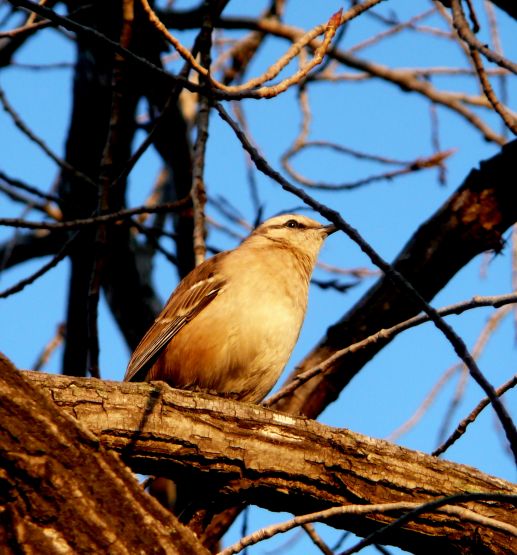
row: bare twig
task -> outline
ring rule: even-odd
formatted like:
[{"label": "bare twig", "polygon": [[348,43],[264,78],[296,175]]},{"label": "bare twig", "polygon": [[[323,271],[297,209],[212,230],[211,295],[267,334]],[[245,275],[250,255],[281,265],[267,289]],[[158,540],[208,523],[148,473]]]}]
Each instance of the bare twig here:
[{"label": "bare twig", "polygon": [[[465,432],[468,426],[475,421],[477,417],[490,403],[489,399],[486,396],[473,410],[467,417],[460,422],[453,433],[438,447],[431,454],[438,457],[442,454],[460,438]],[[502,396],[507,391],[517,385],[517,374],[495,391],[498,396]]]},{"label": "bare twig", "polygon": [[[401,527],[408,522],[425,513],[432,512],[440,508],[441,510],[450,514],[455,514],[461,519],[468,515],[469,517],[473,516],[472,511],[458,507],[443,507],[449,503],[454,503],[478,499],[494,499],[498,498],[498,494],[470,493],[472,494],[460,494],[423,504],[419,507],[412,510],[396,520],[381,528],[375,531],[360,541],[354,546],[342,552],[340,555],[349,555],[358,552],[366,546],[379,541],[387,532],[396,527]],[[517,496],[509,495],[504,495],[505,501],[515,505],[517,504]],[[497,526],[501,523],[497,521],[489,524],[488,520],[484,524]],[[510,533],[515,533],[515,527],[511,526]],[[507,523],[502,523],[506,529]],[[480,518],[485,521],[485,516]]]},{"label": "bare twig", "polygon": [[482,53],[486,58],[500,66],[507,69],[517,75],[517,65],[500,54],[492,50],[478,40],[470,28],[466,20],[460,0],[450,0],[452,10],[454,27],[455,27],[461,39],[467,43],[472,48]]},{"label": "bare twig", "polygon": [[[446,429],[448,418],[461,399],[468,375],[468,370],[463,364],[455,364],[447,369],[415,412],[409,419],[390,434],[387,438],[389,441],[393,441],[410,430],[420,420],[434,400],[438,393],[445,384],[456,372],[464,370],[457,387],[455,395],[447,412],[442,429]],[[487,342],[495,328],[509,311],[512,307],[509,305],[504,305],[493,313],[484,327],[472,349],[472,355],[475,360],[479,359]]]},{"label": "bare twig", "polygon": [[[439,128],[439,121],[437,108],[435,103],[431,102],[429,106],[430,119],[431,135],[431,142],[433,150],[436,154],[441,151],[441,146]],[[446,185],[446,166],[443,161],[438,164],[438,180],[441,185]]]},{"label": "bare twig", "polygon": [[[305,34],[289,49],[287,53],[278,60],[263,74],[243,84],[234,86],[228,86],[212,77],[209,69],[198,62],[189,50],[182,45],[167,29],[149,5],[147,0],[141,0],[142,5],[150,20],[163,36],[196,71],[207,80],[212,87],[228,93],[240,92],[255,89],[262,98],[269,98],[279,94],[298,82],[309,73],[309,71],[321,62],[337,29],[344,21],[341,12],[332,16],[327,24],[320,25]],[[256,88],[260,85],[275,78],[280,72],[300,51],[307,43],[324,33],[325,37],[320,48],[317,49],[313,58],[308,64],[294,75],[273,86]],[[362,5],[358,5],[360,9],[354,10],[354,13],[363,11],[382,0],[368,0]]]},{"label": "bare twig", "polygon": [[47,146],[45,142],[33,133],[24,122],[8,101],[3,90],[0,87],[0,102],[3,106],[4,110],[10,115],[17,128],[33,142],[39,146],[57,165],[65,171],[70,173],[79,179],[92,186],[96,187],[95,182],[86,175],[73,167],[67,162],[59,157]]},{"label": "bare twig", "polygon": [[226,548],[218,553],[218,555],[232,555],[240,552],[246,547],[254,544],[307,523],[326,520],[336,516],[360,514],[385,514],[394,511],[409,511],[401,517],[382,527],[359,542],[356,546],[344,551],[342,555],[354,553],[363,547],[381,539],[386,532],[395,527],[400,527],[425,513],[440,511],[463,518],[468,515],[469,519],[517,535],[517,527],[498,520],[489,518],[462,507],[455,506],[455,504],[473,500],[491,500],[495,499],[510,503],[517,503],[517,496],[496,494],[474,493],[468,493],[449,496],[428,503],[406,502],[400,502],[369,505],[351,505],[331,508],[326,510],[294,517],[293,519],[261,529],[243,538],[233,545]]},{"label": "bare twig", "polygon": [[[487,322],[481,331],[472,349],[472,355],[477,360],[481,355],[488,341],[497,327],[511,310],[511,305],[504,305],[490,315]],[[450,421],[463,396],[465,390],[468,383],[468,369],[462,364],[454,366],[460,369],[461,373],[454,395],[448,408],[444,416],[438,435],[440,442],[446,435]]]},{"label": "bare twig", "polygon": [[126,209],[116,212],[87,218],[58,222],[34,222],[17,218],[0,218],[0,226],[5,226],[17,228],[57,230],[68,230],[98,225],[101,223],[112,223],[128,219],[135,215],[141,214],[160,213],[166,213],[180,210],[191,203],[191,197],[186,197],[177,201],[165,203],[155,206],[146,206],[130,209]]},{"label": "bare twig", "polygon": [[46,365],[52,354],[59,346],[62,342],[64,338],[66,328],[65,324],[61,323],[57,326],[56,332],[54,336],[51,340],[45,347],[36,360],[32,367],[34,371],[39,371]]},{"label": "bare twig", "polygon": [[36,23],[30,24],[26,24],[18,28],[7,31],[0,32],[0,38],[11,38],[19,37],[25,35],[29,35],[40,29],[52,26],[52,23],[49,21],[41,21]]},{"label": "bare twig", "polygon": [[389,28],[355,45],[354,45],[347,49],[350,52],[355,52],[377,43],[386,38],[396,34],[405,29],[415,27],[415,23],[430,16],[436,12],[436,7],[433,6],[429,9],[412,17],[406,21],[393,25]]},{"label": "bare twig", "polygon": [[446,370],[434,385],[423,401],[413,414],[402,424],[387,436],[385,440],[393,442],[413,428],[420,420],[432,404],[438,394],[444,386],[458,370],[458,365],[454,365]]},{"label": "bare twig", "polygon": [[62,247],[57,254],[53,256],[51,260],[28,277],[21,280],[14,285],[0,292],[0,298],[5,298],[22,290],[28,285],[32,284],[40,277],[56,266],[59,262],[65,258],[71,245],[77,236],[79,232],[76,232]]},{"label": "bare twig", "polygon": [[[313,377],[325,372],[338,359],[363,348],[382,339],[389,339],[394,337],[403,331],[421,324],[430,321],[429,315],[421,314],[386,329],[382,329],[360,341],[337,351],[325,360],[316,366],[294,377],[290,383],[285,386],[274,395],[268,398],[263,404],[266,406],[270,406],[293,391]],[[460,314],[468,310],[479,307],[488,306],[499,307],[509,303],[513,304],[517,303],[517,293],[511,293],[506,295],[486,297],[473,297],[471,300],[462,302],[439,309],[438,312],[441,316],[445,316],[453,314]]]},{"label": "bare twig", "polygon": [[471,47],[470,52],[474,66],[476,70],[483,90],[487,98],[493,107],[493,108],[501,117],[506,126],[517,136],[517,118],[514,117],[498,99],[489,81],[483,66],[481,58],[478,52],[475,48]]},{"label": "bare twig", "polygon": [[[375,77],[382,79],[396,85],[406,92],[412,92],[420,94],[428,99],[455,111],[481,132],[486,139],[501,144],[505,144],[506,139],[495,132],[473,112],[464,105],[463,98],[445,91],[438,90],[409,71],[402,71],[388,67],[384,65],[360,59],[346,52],[334,47],[327,54],[332,59]],[[234,27],[238,25],[244,28],[259,30],[281,37],[294,42],[303,34],[302,30],[296,27],[285,25],[276,21],[264,20],[259,21],[243,19],[234,19],[226,18],[222,23]],[[243,93],[236,93],[231,97],[236,100],[241,94],[248,99],[256,96],[254,91]],[[322,42],[315,38],[308,46],[312,49],[318,48]],[[214,92],[214,96],[223,97],[220,92]]]},{"label": "bare twig", "polygon": [[58,221],[62,219],[61,211],[56,207],[48,203],[41,203],[31,198],[0,182],[0,192],[5,194],[14,201],[21,203],[25,206],[38,211]]},{"label": "bare twig", "polygon": [[[282,156],[282,164],[289,175],[304,186],[316,189],[325,190],[351,190],[376,182],[384,180],[390,180],[396,177],[425,169],[440,166],[444,161],[456,151],[453,149],[435,153],[427,157],[421,157],[409,162],[405,162],[390,159],[379,156],[359,152],[353,149],[324,141],[307,141],[304,143],[297,143],[287,152]],[[314,181],[307,178],[295,171],[289,163],[289,159],[299,153],[303,150],[312,147],[318,147],[327,148],[354,156],[360,159],[364,159],[373,160],[387,164],[391,164],[402,165],[402,168],[369,176],[352,182],[334,184]]]},{"label": "bare twig", "polygon": [[305,531],[316,547],[325,555],[334,555],[334,553],[325,543],[322,539],[317,533],[312,523],[306,523],[301,526]]},{"label": "bare twig", "polygon": [[59,197],[55,195],[48,193],[43,193],[38,189],[34,187],[8,176],[2,171],[0,171],[0,179],[6,182],[10,185],[17,188],[21,189],[49,202],[53,202],[55,203],[59,202]]}]

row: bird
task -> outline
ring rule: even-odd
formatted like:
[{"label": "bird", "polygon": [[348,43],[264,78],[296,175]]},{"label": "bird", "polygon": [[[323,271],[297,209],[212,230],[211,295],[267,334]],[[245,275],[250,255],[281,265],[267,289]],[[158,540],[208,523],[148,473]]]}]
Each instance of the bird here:
[{"label": "bird", "polygon": [[324,225],[306,216],[288,214],[273,217],[262,223],[235,249],[219,253],[197,266],[182,280],[132,354],[124,377],[124,381],[164,381],[174,388],[207,392],[253,403],[262,401],[278,380],[296,344],[306,312],[310,279],[323,241],[338,229],[333,225]]}]

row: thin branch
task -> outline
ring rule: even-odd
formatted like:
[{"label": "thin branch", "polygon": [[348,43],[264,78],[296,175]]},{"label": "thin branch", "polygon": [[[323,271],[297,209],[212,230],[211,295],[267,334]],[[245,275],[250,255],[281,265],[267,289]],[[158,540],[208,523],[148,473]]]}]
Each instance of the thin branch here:
[{"label": "thin branch", "polygon": [[355,52],[377,43],[388,37],[398,33],[403,30],[409,28],[414,28],[416,22],[428,17],[436,12],[436,7],[434,6],[429,9],[412,17],[406,21],[393,25],[384,31],[366,39],[359,43],[348,48],[348,52]]},{"label": "thin branch", "polygon": [[57,325],[57,328],[53,338],[51,340],[44,348],[32,366],[33,371],[39,371],[46,365],[52,354],[59,346],[63,342],[64,336],[66,332],[66,328],[65,324],[61,323]]},{"label": "thin branch", "polygon": [[[322,373],[332,366],[334,362],[350,353],[353,353],[371,344],[383,339],[391,339],[400,333],[408,329],[430,321],[430,317],[425,314],[421,314],[386,329],[382,329],[360,341],[337,351],[325,360],[314,367],[309,369],[302,373],[295,376],[290,383],[285,386],[274,395],[268,398],[263,404],[266,406],[271,406],[279,400],[291,393],[304,383],[313,377]],[[517,292],[504,295],[482,297],[476,296],[469,300],[454,304],[437,310],[440,316],[447,316],[453,314],[458,315],[468,310],[480,307],[490,306],[496,308],[509,304],[517,303]]]},{"label": "thin branch", "polygon": [[18,38],[27,35],[31,35],[36,31],[47,27],[52,26],[52,22],[48,21],[41,21],[36,23],[30,24],[26,24],[20,27],[13,29],[9,31],[4,31],[0,32],[0,38],[7,38],[12,39],[16,37]]},{"label": "thin branch", "polygon": [[325,543],[322,539],[317,533],[312,523],[304,523],[302,527],[316,547],[325,555],[334,555],[334,553]]},{"label": "thin branch", "polygon": [[[333,48],[326,54],[331,58],[358,70],[396,85],[405,92],[414,92],[422,95],[428,99],[446,107],[458,113],[479,130],[487,140],[493,141],[501,145],[506,143],[506,139],[496,133],[475,114],[462,103],[461,99],[450,93],[436,89],[429,83],[422,80],[410,72],[391,68],[381,64],[372,62],[358,58],[338,48]],[[295,42],[303,33],[301,29],[270,20],[262,20],[258,21],[244,18],[226,18],[219,23],[228,28],[244,28],[262,31]],[[253,98],[255,94],[249,93],[236,93],[231,98],[236,99],[240,97]],[[322,42],[315,38],[308,46],[313,49],[317,49]],[[214,97],[223,98],[222,94],[214,91]]]},{"label": "thin branch", "polygon": [[326,510],[294,517],[293,519],[261,529],[241,539],[234,544],[219,552],[218,555],[233,555],[238,553],[246,547],[272,537],[277,534],[286,532],[303,524],[326,520],[338,516],[347,515],[382,514],[404,510],[409,510],[406,514],[368,536],[353,547],[344,551],[341,555],[348,555],[356,552],[360,549],[377,541],[390,529],[401,526],[423,514],[435,512],[439,509],[445,513],[457,516],[461,518],[467,514],[473,520],[498,529],[502,529],[517,536],[517,527],[508,524],[497,520],[488,518],[461,507],[457,507],[453,505],[471,500],[489,500],[493,499],[502,500],[511,503],[517,503],[517,496],[493,494],[472,493],[468,494],[459,494],[424,503],[412,502],[385,503],[372,505],[351,505],[331,508]]},{"label": "thin branch", "polygon": [[70,173],[79,179],[92,186],[96,187],[95,182],[86,175],[72,166],[67,162],[59,157],[47,146],[45,142],[33,133],[24,122],[8,101],[3,90],[0,87],[0,102],[3,106],[4,110],[10,115],[15,125],[28,139],[36,144],[61,168],[65,171]]},{"label": "thin branch", "polygon": [[517,118],[514,117],[498,99],[489,81],[483,66],[481,58],[477,50],[471,47],[470,52],[474,66],[476,70],[483,90],[487,98],[493,107],[493,108],[501,117],[506,126],[517,136]]},{"label": "thin branch", "polygon": [[467,43],[472,48],[480,52],[489,60],[500,66],[505,68],[517,75],[517,65],[500,54],[490,49],[485,45],[479,41],[470,28],[466,20],[460,0],[450,0],[453,18],[453,23],[456,30],[461,39]]},{"label": "thin branch", "polygon": [[69,238],[56,255],[53,256],[51,260],[28,277],[21,280],[14,285],[0,292],[0,298],[5,298],[21,291],[27,286],[35,282],[40,277],[56,266],[65,258],[71,245],[76,238],[79,232],[76,232],[73,236]]},{"label": "thin branch", "polygon": [[156,235],[163,235],[167,236],[168,235],[165,231],[160,228],[150,228],[133,219],[131,225],[135,227],[138,231],[146,237],[152,248],[161,253],[172,265],[177,266],[177,260],[176,256],[167,251],[165,248],[164,249],[157,238],[156,240]]},{"label": "thin branch", "polygon": [[[432,102],[429,104],[431,143],[434,152],[437,153],[441,151],[440,131],[439,122],[438,112],[437,108],[436,103]],[[438,180],[441,185],[446,185],[446,178],[447,174],[446,170],[446,166],[443,162],[438,165]]]},{"label": "thin branch", "polygon": [[[419,171],[425,169],[441,166],[445,160],[455,152],[455,148],[444,151],[435,153],[427,157],[420,157],[412,161],[407,162],[403,162],[365,153],[362,153],[344,146],[324,141],[308,141],[306,142],[297,144],[282,156],[282,164],[287,173],[294,179],[304,186],[321,190],[351,190],[380,181],[387,180],[391,180],[396,177]],[[354,182],[340,183],[335,184],[315,181],[309,179],[296,172],[289,163],[289,159],[308,147],[325,147],[343,153],[349,154],[358,158],[378,161],[387,164],[403,165],[402,168],[365,177]]]},{"label": "thin branch", "polygon": [[7,176],[4,172],[0,170],[0,178],[7,183],[12,186],[23,190],[46,201],[51,202],[58,203],[60,200],[58,196],[50,193],[44,193],[35,187],[29,185],[11,177]]},{"label": "thin branch", "polygon": [[0,218],[0,226],[4,226],[18,228],[56,230],[68,230],[93,226],[103,223],[111,223],[130,218],[135,215],[141,214],[160,213],[166,213],[180,210],[190,204],[191,200],[190,196],[177,201],[169,202],[154,206],[146,206],[130,209],[126,209],[116,212],[92,217],[59,222],[36,222],[15,218]]},{"label": "thin branch", "polygon": [[[479,414],[490,404],[490,400],[486,396],[472,411],[469,415],[460,422],[454,432],[438,447],[431,454],[438,457],[442,454],[460,438],[465,432],[468,426],[475,421]],[[507,391],[517,385],[517,374],[496,390],[496,394],[500,397]]]},{"label": "thin branch", "polygon": [[[374,532],[360,541],[354,546],[342,552],[340,555],[350,555],[359,551],[366,546],[378,541],[389,531],[397,527],[401,527],[408,522],[425,513],[433,512],[439,508],[444,512],[451,514],[458,514],[460,520],[465,514],[470,516],[471,510],[456,507],[444,507],[450,503],[454,503],[483,498],[488,499],[491,494],[473,493],[471,494],[463,494],[455,495],[423,504],[419,507],[412,510],[393,522]],[[517,496],[504,496],[507,502],[517,506]],[[515,527],[511,526],[513,530],[509,530],[511,534],[516,534],[517,530]],[[498,527],[498,521],[495,521],[493,526]],[[496,494],[491,498],[495,499],[499,496]],[[487,520],[484,523],[490,525]],[[486,520],[483,516],[481,520]],[[506,527],[506,523],[502,524]]]},{"label": "thin branch", "polygon": [[[502,145],[506,142],[505,138],[497,134],[473,112],[465,107],[460,99],[449,93],[434,89],[429,83],[424,83],[416,76],[357,58],[336,48],[332,48],[326,54],[332,58],[371,75],[388,81],[398,86],[404,91],[416,92],[458,113],[481,132],[486,139]],[[193,92],[203,92],[202,87],[196,83],[192,83],[183,77],[172,75],[139,56],[132,53],[96,30],[61,16],[52,11],[26,0],[9,0],[12,4],[23,7],[51,20],[57,24],[75,32],[85,34],[112,50],[125,56],[128,61],[141,64],[150,70],[162,76],[167,80]],[[285,38],[295,42],[305,33],[298,28],[281,24],[277,21],[265,19],[260,21],[241,18],[226,18],[219,21],[218,25],[229,28],[245,28],[268,33]],[[237,100],[245,98],[263,99],[259,90],[249,90],[237,93],[228,93],[224,91],[212,89],[211,93],[213,97],[225,100]],[[341,16],[341,20],[346,19],[349,13],[355,16],[359,14],[355,9],[366,9],[371,6],[364,4],[359,4]],[[309,46],[314,50],[321,46],[321,41],[314,39]]]},{"label": "thin branch", "polygon": [[409,418],[389,434],[385,439],[393,442],[413,428],[420,420],[432,404],[441,390],[457,371],[458,369],[458,365],[454,365],[447,369],[433,386],[431,390],[420,405]]},{"label": "thin branch", "polygon": [[[293,85],[298,83],[316,66],[320,64],[328,49],[338,27],[379,3],[383,0],[367,0],[362,4],[358,4],[342,15],[342,10],[333,15],[327,23],[319,25],[304,34],[291,46],[286,54],[261,75],[240,85],[232,86],[225,85],[212,77],[208,68],[199,64],[191,52],[180,43],[167,29],[149,5],[147,0],[141,0],[144,10],[148,15],[151,21],[164,37],[178,52],[199,74],[207,79],[212,87],[228,93],[240,93],[255,90],[258,98],[270,98],[283,92]],[[313,59],[292,76],[273,86],[256,88],[260,85],[275,78],[286,65],[308,44],[321,34],[324,34],[324,39],[314,53]]]},{"label": "thin branch", "polygon": [[[490,315],[487,322],[481,331],[472,349],[472,355],[477,360],[481,355],[489,339],[493,336],[494,332],[512,308],[511,305],[506,305],[499,308]],[[463,396],[467,386],[469,374],[467,369],[461,364],[456,366],[461,372],[452,400],[443,418],[438,437],[440,442],[445,438],[451,419]]]},{"label": "thin branch", "polygon": [[27,196],[0,182],[0,191],[9,197],[13,201],[23,204],[27,209],[36,210],[58,221],[62,219],[62,212],[57,208],[47,203],[41,203],[32,199]]},{"label": "thin branch", "polygon": [[[449,418],[460,401],[467,382],[468,371],[462,363],[454,365],[446,370],[442,376],[433,387],[428,395],[410,418],[390,434],[387,438],[389,441],[393,441],[410,430],[420,420],[432,403],[441,389],[456,372],[460,371],[462,375],[453,398],[446,413],[441,429],[446,431]],[[510,304],[498,308],[494,313],[492,313],[487,323],[482,330],[472,349],[472,355],[475,360],[479,359],[488,340],[492,335],[495,328],[512,308]]]}]

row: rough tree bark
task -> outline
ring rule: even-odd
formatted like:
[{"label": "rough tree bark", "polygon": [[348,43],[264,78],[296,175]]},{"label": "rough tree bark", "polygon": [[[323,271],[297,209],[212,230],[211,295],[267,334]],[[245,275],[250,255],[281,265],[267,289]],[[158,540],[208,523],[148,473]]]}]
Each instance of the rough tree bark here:
[{"label": "rough tree bark", "polygon": [[0,354],[0,552],[5,553],[44,553],[48,555],[60,553],[157,553],[200,554],[207,553],[189,529],[180,524],[176,518],[145,493],[131,472],[114,452],[104,447],[87,428],[60,410],[26,380],[26,374],[19,372]]},{"label": "rough tree bark", "polygon": [[[302,514],[340,505],[409,501],[422,503],[458,493],[477,492],[517,495],[517,487],[500,479],[488,476],[471,467],[453,463],[342,429],[334,429],[304,418],[290,416],[252,405],[172,389],[164,384],[131,384],[63,377],[27,372],[23,376],[43,390],[61,410],[75,417],[98,436],[102,444],[121,453],[124,460],[137,472],[166,476],[190,485],[200,493],[200,505],[206,504],[210,493],[220,489],[221,495],[210,500],[210,514],[236,502],[253,503],[271,510]],[[493,525],[480,522],[467,511],[460,516],[439,511],[421,516],[404,528],[393,531],[384,541],[418,553],[441,553],[462,554],[482,552],[498,554],[513,553],[516,546],[516,536]],[[371,515],[335,518],[329,524],[364,535],[392,520],[392,515]],[[461,505],[480,516],[514,526],[511,504],[498,502],[476,502]],[[195,532],[201,536],[207,523],[200,520],[191,523]]]}]

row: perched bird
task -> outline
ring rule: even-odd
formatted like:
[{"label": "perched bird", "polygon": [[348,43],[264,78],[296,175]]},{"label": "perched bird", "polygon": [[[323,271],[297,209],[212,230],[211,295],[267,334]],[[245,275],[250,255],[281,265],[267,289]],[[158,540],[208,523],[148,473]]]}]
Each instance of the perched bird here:
[{"label": "perched bird", "polygon": [[320,249],[325,238],[337,229],[332,225],[324,226],[308,217],[297,215],[283,215],[269,219],[258,227],[236,249],[220,253],[202,263],[183,279],[133,353],[126,371],[125,380],[163,380],[176,389],[200,389],[252,402],[260,402],[274,386],[286,364],[296,343],[306,311],[309,282]]}]

